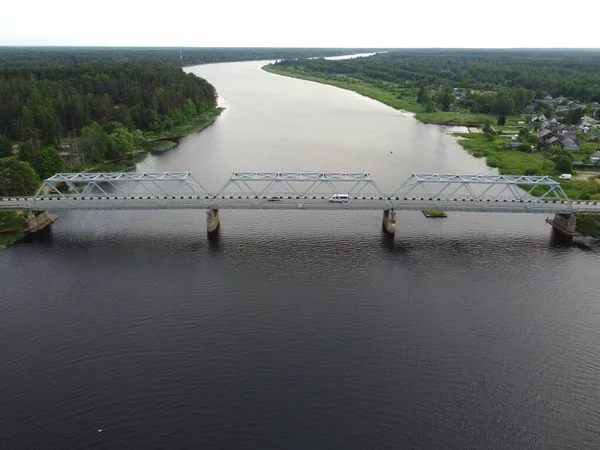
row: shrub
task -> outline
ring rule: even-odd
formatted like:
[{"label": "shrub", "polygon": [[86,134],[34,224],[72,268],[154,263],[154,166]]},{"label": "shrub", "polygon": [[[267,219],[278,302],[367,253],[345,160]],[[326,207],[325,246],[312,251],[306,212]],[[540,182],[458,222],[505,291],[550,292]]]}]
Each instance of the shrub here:
[{"label": "shrub", "polygon": [[561,173],[572,173],[573,167],[572,168],[572,163],[569,157],[565,156],[561,156],[558,160],[556,164],[556,170],[557,170]]}]

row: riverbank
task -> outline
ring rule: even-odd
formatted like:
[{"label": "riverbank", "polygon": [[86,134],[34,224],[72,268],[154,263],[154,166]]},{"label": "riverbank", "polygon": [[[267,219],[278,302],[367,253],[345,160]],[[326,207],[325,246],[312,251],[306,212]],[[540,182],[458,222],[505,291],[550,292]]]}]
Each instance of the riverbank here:
[{"label": "riverbank", "polygon": [[[497,127],[500,134],[493,136],[481,133],[453,133],[458,139],[459,144],[472,155],[478,158],[484,158],[489,167],[497,169],[501,174],[522,175],[549,175],[561,183],[562,188],[570,199],[600,200],[600,185],[592,176],[582,179],[562,180],[557,178],[561,174],[555,167],[555,162],[547,158],[540,152],[533,153],[510,148],[510,134],[502,134],[502,131],[517,133],[527,119],[522,116],[507,116],[505,126]],[[327,74],[323,76],[294,69],[283,69],[279,66],[267,65],[261,68],[270,73],[325,84],[355,92],[397,109],[412,113],[414,117],[422,123],[429,124],[470,127],[483,125],[487,122],[495,123],[498,117],[487,114],[476,114],[460,112],[447,112],[439,111],[426,113],[423,107],[417,103],[414,98],[406,93],[404,89],[393,84],[380,82],[376,85],[368,83],[361,79],[339,74]],[[596,219],[582,219],[581,233],[589,236],[600,237],[600,231]]]},{"label": "riverbank", "polygon": [[136,165],[144,161],[149,154],[160,154],[175,148],[179,143],[182,138],[200,132],[215,122],[225,108],[214,108],[214,109],[193,118],[180,125],[176,125],[160,133],[155,133],[145,132],[139,144],[139,149],[118,159],[100,162],[75,164],[68,167],[69,172],[125,172],[135,169]]},{"label": "riverbank", "polygon": [[[224,108],[216,108],[210,111],[197,116],[182,124],[174,126],[159,135],[153,135],[147,134],[140,145],[141,149],[118,159],[96,163],[90,163],[71,165],[67,170],[71,172],[126,172],[135,169],[136,165],[146,159],[149,154],[160,154],[172,149],[178,145],[181,138],[200,132],[215,122]],[[27,223],[23,211],[0,212],[0,249],[19,242],[27,235]]]},{"label": "riverbank", "polygon": [[380,102],[399,110],[413,113],[416,118],[423,123],[428,124],[455,126],[481,126],[488,121],[494,122],[498,119],[494,116],[487,114],[477,114],[462,112],[446,112],[442,111],[426,112],[423,106],[417,103],[412,95],[407,94],[404,89],[393,84],[380,82],[376,85],[368,83],[361,79],[351,77],[346,75],[332,74],[321,76],[292,69],[285,69],[272,65],[268,65],[261,67],[264,71],[274,74],[325,84],[352,91]]},{"label": "riverbank", "polygon": [[0,249],[7,247],[7,246],[18,242],[25,237],[26,233],[21,231],[27,227],[27,222],[23,211],[0,211]]}]

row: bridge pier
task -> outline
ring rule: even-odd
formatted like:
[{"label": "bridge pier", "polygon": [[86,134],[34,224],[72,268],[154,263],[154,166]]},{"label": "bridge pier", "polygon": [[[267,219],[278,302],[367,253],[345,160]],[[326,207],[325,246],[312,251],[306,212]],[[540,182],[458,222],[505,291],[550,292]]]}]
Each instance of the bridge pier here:
[{"label": "bridge pier", "polygon": [[54,215],[49,214],[47,210],[37,214],[31,211],[26,215],[26,219],[28,227],[27,232],[34,232],[39,231],[50,225],[59,218]]},{"label": "bridge pier", "polygon": [[384,230],[391,235],[394,235],[396,230],[396,212],[392,210],[384,210],[383,214],[382,225]]},{"label": "bridge pier", "polygon": [[546,222],[550,224],[555,230],[572,241],[573,236],[577,235],[576,229],[577,221],[575,214],[555,214],[553,219],[546,219]]},{"label": "bridge pier", "polygon": [[220,224],[219,210],[217,209],[211,209],[207,211],[206,210],[207,226],[207,233],[211,233],[215,232],[218,228]]}]

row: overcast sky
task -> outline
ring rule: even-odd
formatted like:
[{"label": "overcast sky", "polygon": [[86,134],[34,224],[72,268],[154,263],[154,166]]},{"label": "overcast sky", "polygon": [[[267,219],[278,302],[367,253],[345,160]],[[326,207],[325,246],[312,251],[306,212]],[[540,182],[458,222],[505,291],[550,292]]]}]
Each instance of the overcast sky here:
[{"label": "overcast sky", "polygon": [[521,0],[409,0],[332,1],[320,0],[288,1],[284,0],[188,0],[148,1],[114,0],[91,1],[73,0],[6,0],[1,7],[0,45],[152,46],[227,47],[456,47],[479,48],[503,47],[568,48],[600,48],[599,18],[600,14],[600,0],[581,0],[574,2],[551,0],[540,2]]}]

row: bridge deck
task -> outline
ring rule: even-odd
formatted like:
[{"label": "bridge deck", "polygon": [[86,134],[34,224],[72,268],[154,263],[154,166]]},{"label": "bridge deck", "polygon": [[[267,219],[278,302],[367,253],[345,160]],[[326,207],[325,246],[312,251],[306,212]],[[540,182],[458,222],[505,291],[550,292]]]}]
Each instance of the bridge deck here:
[{"label": "bridge deck", "polygon": [[499,199],[482,201],[470,198],[461,198],[445,199],[440,201],[423,198],[402,199],[398,197],[353,197],[346,203],[331,202],[327,196],[315,197],[283,196],[274,202],[266,197],[262,198],[238,196],[227,196],[216,198],[205,196],[135,197],[121,197],[96,196],[81,198],[47,197],[41,199],[29,198],[14,198],[0,197],[0,210],[21,210],[26,209],[37,210],[150,210],[173,209],[237,209],[288,210],[292,209],[313,210],[377,210],[392,209],[398,211],[406,210],[410,211],[437,210],[464,212],[529,213],[539,214],[572,213],[600,214],[600,202],[574,202],[551,200],[538,202],[529,200]]}]

